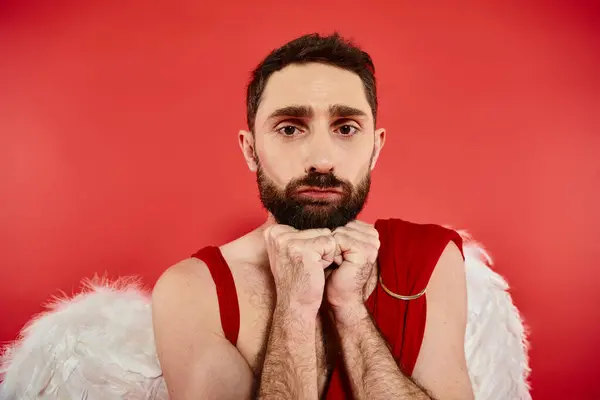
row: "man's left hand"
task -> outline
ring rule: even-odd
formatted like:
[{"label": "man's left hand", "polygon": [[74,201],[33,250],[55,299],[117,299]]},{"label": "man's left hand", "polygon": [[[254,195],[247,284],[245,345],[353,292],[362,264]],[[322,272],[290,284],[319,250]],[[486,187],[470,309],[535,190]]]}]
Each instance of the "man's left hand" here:
[{"label": "man's left hand", "polygon": [[380,244],[378,231],[372,225],[361,221],[355,220],[342,227],[335,229],[333,233],[337,246],[334,261],[339,267],[333,271],[326,281],[326,297],[337,319],[350,319],[356,317],[358,313],[364,309],[365,293],[365,287],[374,269],[377,259]]}]

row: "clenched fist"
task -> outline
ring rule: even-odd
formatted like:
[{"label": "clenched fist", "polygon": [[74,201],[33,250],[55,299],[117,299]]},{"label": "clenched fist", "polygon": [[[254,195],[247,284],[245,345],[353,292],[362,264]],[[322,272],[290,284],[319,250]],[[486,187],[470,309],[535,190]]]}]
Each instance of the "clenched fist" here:
[{"label": "clenched fist", "polygon": [[316,315],[323,299],[325,280],[324,270],[334,261],[336,250],[336,243],[333,233],[328,229],[313,229],[300,231],[286,225],[271,225],[264,232],[268,255],[276,289],[278,305],[284,307],[290,306],[303,308]]},{"label": "clenched fist", "polygon": [[340,315],[353,308],[360,308],[364,305],[366,284],[373,271],[377,260],[380,244],[378,231],[371,225],[361,221],[355,220],[342,227],[335,229],[332,234],[336,243],[336,252],[333,260],[339,267],[331,273],[328,279],[326,290],[327,300],[334,312],[341,311]]}]

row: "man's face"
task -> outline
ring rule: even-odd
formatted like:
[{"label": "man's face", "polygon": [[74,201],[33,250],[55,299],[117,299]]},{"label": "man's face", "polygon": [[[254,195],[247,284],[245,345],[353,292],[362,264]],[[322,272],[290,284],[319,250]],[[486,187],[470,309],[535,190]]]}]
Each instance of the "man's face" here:
[{"label": "man's face", "polygon": [[255,120],[255,131],[252,139],[245,135],[245,139],[253,142],[250,147],[245,147],[245,154],[254,158],[260,197],[265,208],[274,216],[278,223],[289,225],[297,229],[327,228],[334,229],[355,219],[363,208],[369,193],[370,183],[370,174],[383,143],[384,130],[374,131],[373,116],[365,95],[363,83],[354,73],[331,66],[313,63],[302,65],[291,65],[271,75],[264,92]]}]

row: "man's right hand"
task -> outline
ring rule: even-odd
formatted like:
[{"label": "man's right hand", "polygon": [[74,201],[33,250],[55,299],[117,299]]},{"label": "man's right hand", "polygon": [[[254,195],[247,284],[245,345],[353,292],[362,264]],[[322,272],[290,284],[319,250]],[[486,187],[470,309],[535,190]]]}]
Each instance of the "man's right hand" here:
[{"label": "man's right hand", "polygon": [[298,230],[286,225],[277,224],[268,226],[263,232],[277,296],[265,356],[258,395],[258,399],[318,399],[318,384],[316,350],[316,317],[323,298],[325,283],[325,269],[335,260],[336,241],[329,229]]},{"label": "man's right hand", "polygon": [[329,229],[323,229],[297,230],[290,226],[277,224],[266,228],[264,233],[271,269],[276,287],[277,299],[277,306],[287,308],[291,306],[300,307],[316,315],[322,301],[325,282],[325,275],[324,270],[333,262],[336,249],[335,239]]}]

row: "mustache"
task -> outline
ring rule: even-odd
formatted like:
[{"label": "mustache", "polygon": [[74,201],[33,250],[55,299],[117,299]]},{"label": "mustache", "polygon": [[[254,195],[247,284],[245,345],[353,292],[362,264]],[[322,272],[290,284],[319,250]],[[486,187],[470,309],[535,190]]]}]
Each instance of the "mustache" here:
[{"label": "mustache", "polygon": [[332,173],[328,173],[310,172],[306,177],[295,180],[291,182],[288,186],[288,192],[292,192],[298,188],[302,186],[307,186],[314,187],[322,189],[330,189],[334,188],[338,189],[342,189],[346,191],[352,187],[349,183],[338,178]]}]

